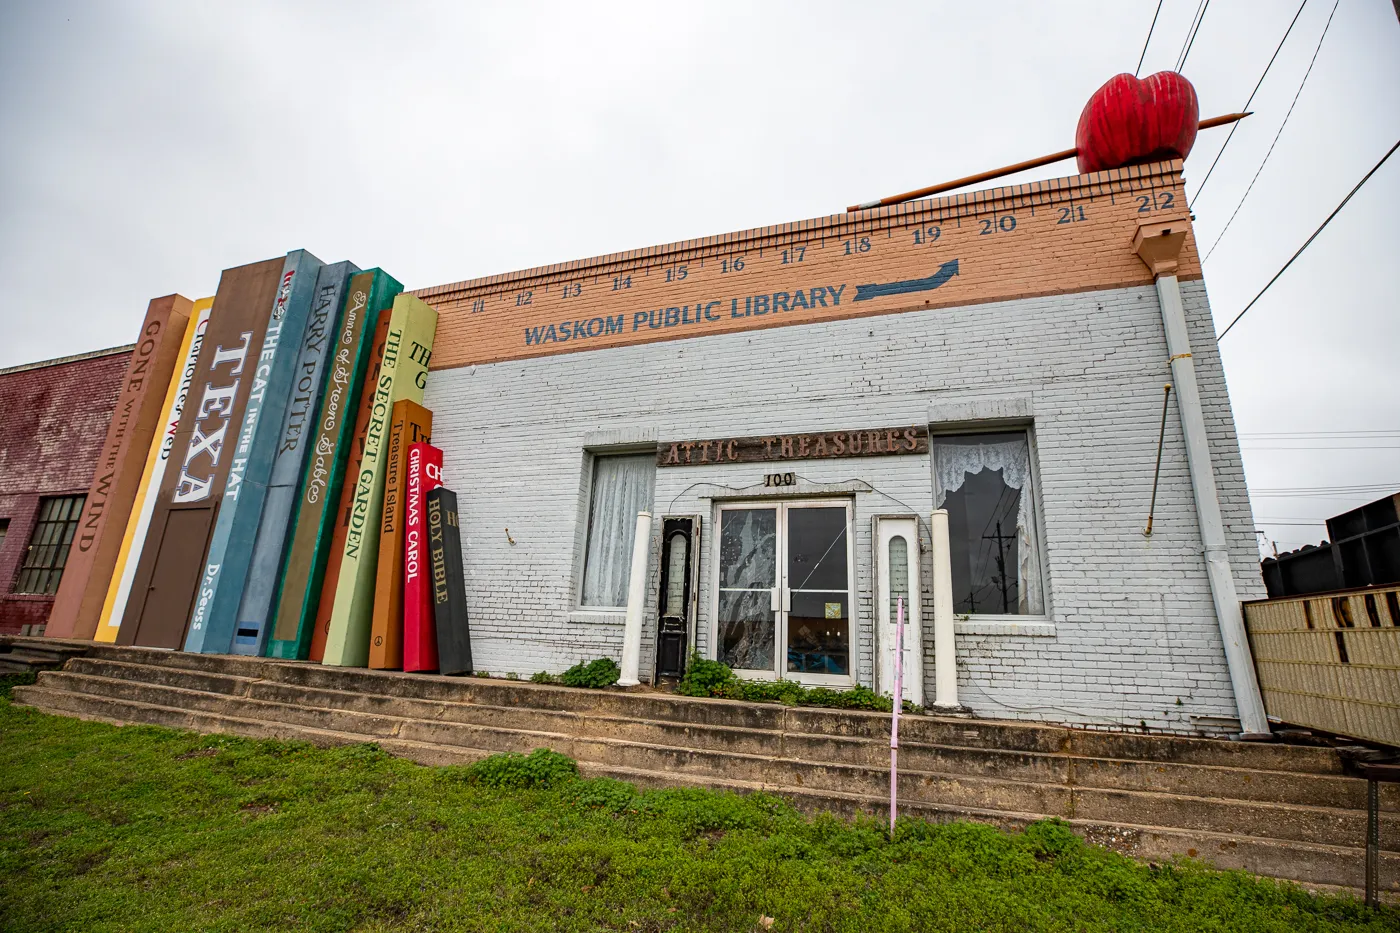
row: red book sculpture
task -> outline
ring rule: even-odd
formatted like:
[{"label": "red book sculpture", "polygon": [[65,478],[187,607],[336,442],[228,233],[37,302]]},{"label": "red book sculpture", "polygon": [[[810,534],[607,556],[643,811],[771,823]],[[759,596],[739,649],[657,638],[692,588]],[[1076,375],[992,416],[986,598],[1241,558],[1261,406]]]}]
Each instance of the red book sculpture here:
[{"label": "red book sculpture", "polygon": [[404,637],[403,648],[403,671],[435,671],[439,666],[432,594],[431,569],[427,545],[426,496],[429,491],[442,485],[443,450],[424,442],[415,442],[408,446],[403,532],[404,538],[403,610]]}]

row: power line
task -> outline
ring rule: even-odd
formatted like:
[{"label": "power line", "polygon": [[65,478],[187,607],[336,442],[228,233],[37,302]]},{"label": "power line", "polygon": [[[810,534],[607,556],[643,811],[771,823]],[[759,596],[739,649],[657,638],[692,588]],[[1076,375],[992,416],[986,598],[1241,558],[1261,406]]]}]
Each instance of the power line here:
[{"label": "power line", "polygon": [[1151,38],[1155,29],[1155,25],[1161,12],[1164,0],[1159,0],[1156,10],[1140,55],[1140,59],[1134,72],[1135,77],[1140,73]]},{"label": "power line", "polygon": [[1202,262],[1208,260],[1227,232],[1258,179],[1282,134],[1308,80],[1339,4],[1341,0],[1336,0],[1320,37],[1314,53],[1293,100],[1271,144],[1246,190],[1224,226],[1207,252]]},{"label": "power line", "polygon": [[1174,70],[1180,73],[1184,67],[1209,6],[1210,0],[1203,0],[1198,10],[1199,16],[1194,19],[1193,27],[1188,33],[1187,41],[1179,57]]},{"label": "power line", "polygon": [[[1278,55],[1306,5],[1307,0],[1303,0],[1284,34],[1244,106],[1241,110],[1248,111],[1250,105],[1257,94]],[[1218,151],[1211,165],[1191,201],[1194,202],[1201,194],[1213,171],[1233,137],[1240,124],[1238,120],[1231,128],[1224,143]]]},{"label": "power line", "polygon": [[1221,340],[1307,248],[1360,189],[1385,163],[1400,145],[1400,140],[1398,140],[1379,161],[1357,184],[1305,242],[1263,288],[1217,337],[1217,343]]}]

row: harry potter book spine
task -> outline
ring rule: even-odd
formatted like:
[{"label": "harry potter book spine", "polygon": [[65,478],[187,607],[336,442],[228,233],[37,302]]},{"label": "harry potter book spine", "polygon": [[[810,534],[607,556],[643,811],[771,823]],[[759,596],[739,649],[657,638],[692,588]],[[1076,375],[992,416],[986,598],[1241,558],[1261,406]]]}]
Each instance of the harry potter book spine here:
[{"label": "harry potter book spine", "polygon": [[385,467],[386,471],[371,627],[369,666],[374,669],[397,669],[403,667],[403,614],[404,490],[406,485],[408,445],[429,440],[432,427],[432,412],[417,403],[404,398],[394,404]]},{"label": "harry potter book spine", "polygon": [[471,674],[473,667],[465,595],[464,576],[456,496],[443,486],[426,493],[428,544],[431,562],[434,611],[438,643],[439,671],[444,674]]},{"label": "harry potter book spine", "polygon": [[238,609],[248,578],[248,572],[295,370],[314,295],[317,276],[324,263],[303,249],[287,254],[277,295],[271,307],[264,338],[255,362],[249,399],[233,451],[224,498],[220,507],[186,637],[185,650],[209,653],[229,653]]},{"label": "harry potter book spine", "polygon": [[403,623],[404,627],[403,666],[404,671],[433,671],[439,668],[427,542],[426,493],[442,485],[443,450],[426,443],[408,444],[406,484],[404,502]]},{"label": "harry potter book spine", "polygon": [[278,587],[267,655],[278,658],[307,659],[311,648],[321,594],[329,563],[333,560],[338,570],[339,547],[333,545],[337,528],[337,505],[352,451],[356,446],[356,416],[371,359],[382,356],[382,339],[375,341],[381,314],[403,287],[383,270],[370,269],[351,278],[317,418],[315,438],[308,455]]},{"label": "harry potter book spine", "polygon": [[166,392],[180,357],[183,337],[188,326],[192,303],[182,296],[173,295],[151,301],[129,362],[96,469],[49,616],[46,634],[52,637],[92,638],[97,628],[108,587],[132,511],[152,439],[158,430]]},{"label": "harry potter book spine", "polygon": [[132,517],[128,522],[94,637],[95,641],[111,643],[116,640],[141,551],[147,535],[156,500],[174,445],[175,436],[192,381],[213,301],[213,297],[196,300],[191,309],[191,326],[187,327],[182,341],[181,364],[170,380],[163,407],[162,429],[151,442],[137,497],[133,503]]},{"label": "harry potter book spine", "polygon": [[233,653],[260,656],[266,643],[269,615],[283,561],[289,526],[314,429],[314,421],[324,382],[325,365],[337,326],[348,280],[359,269],[347,261],[322,267],[317,275],[312,302],[295,368],[271,470],[260,522],[253,546],[247,581],[235,619]]},{"label": "harry potter book spine", "polygon": [[357,479],[349,530],[346,537],[331,622],[323,663],[340,666],[362,667],[367,664],[387,457],[385,451],[388,423],[394,402],[406,398],[421,404],[437,322],[437,312],[415,296],[401,294],[395,299],[381,372],[374,393],[363,459]]}]

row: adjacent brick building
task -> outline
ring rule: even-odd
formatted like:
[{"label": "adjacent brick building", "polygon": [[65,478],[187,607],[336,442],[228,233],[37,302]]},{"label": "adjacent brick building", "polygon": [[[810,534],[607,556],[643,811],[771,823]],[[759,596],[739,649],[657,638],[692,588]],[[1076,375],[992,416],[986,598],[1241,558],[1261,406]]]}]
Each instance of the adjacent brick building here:
[{"label": "adjacent brick building", "polygon": [[126,346],[0,369],[0,634],[28,631],[46,622],[84,496],[88,492],[133,347]]}]

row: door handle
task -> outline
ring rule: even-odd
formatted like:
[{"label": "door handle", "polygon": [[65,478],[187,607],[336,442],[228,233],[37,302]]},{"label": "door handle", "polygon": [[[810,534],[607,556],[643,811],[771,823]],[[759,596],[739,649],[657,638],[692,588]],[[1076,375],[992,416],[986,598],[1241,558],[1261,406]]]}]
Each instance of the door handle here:
[{"label": "door handle", "polygon": [[770,590],[770,611],[777,612],[781,611],[780,587],[775,587]]},{"label": "door handle", "polygon": [[792,593],[791,589],[787,587],[782,587],[782,597],[783,611],[790,612],[792,607]]}]

